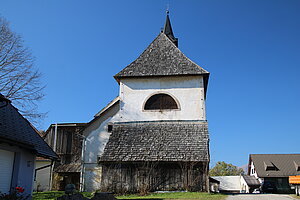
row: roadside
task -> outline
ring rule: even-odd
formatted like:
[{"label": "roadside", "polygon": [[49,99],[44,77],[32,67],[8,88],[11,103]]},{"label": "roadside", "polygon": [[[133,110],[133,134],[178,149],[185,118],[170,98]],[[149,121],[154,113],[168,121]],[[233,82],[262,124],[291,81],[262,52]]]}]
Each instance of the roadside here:
[{"label": "roadside", "polygon": [[[144,196],[134,195],[128,195],[116,196],[117,199],[144,199],[163,200],[170,199],[175,200],[173,199],[180,200],[188,200],[193,199],[193,200],[197,199],[206,200],[225,200],[227,196],[228,195],[220,194],[212,194],[196,192],[169,192],[167,193],[148,193],[150,194]],[[45,199],[50,200],[54,200],[58,197],[64,195],[64,191],[51,191],[49,192],[38,192],[33,193],[33,200],[43,200]],[[94,193],[84,192],[83,195],[88,198],[92,198]]]},{"label": "roadside", "polygon": [[143,196],[135,195],[129,195],[119,196],[116,198],[121,199],[164,199],[175,199],[179,200],[184,199],[186,200],[191,199],[212,200],[222,200],[226,199],[227,195],[221,194],[206,193],[196,192],[170,192],[166,193],[151,193],[148,195]]},{"label": "roadside", "polygon": [[239,194],[235,195],[231,195],[226,198],[226,200],[289,200],[294,199],[291,195],[275,194]]}]

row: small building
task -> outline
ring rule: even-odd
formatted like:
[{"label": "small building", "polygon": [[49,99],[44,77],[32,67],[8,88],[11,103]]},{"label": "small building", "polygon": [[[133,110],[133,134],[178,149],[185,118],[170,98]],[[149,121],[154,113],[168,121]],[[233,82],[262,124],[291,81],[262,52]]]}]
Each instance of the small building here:
[{"label": "small building", "polygon": [[[50,190],[64,190],[67,184],[75,184],[77,190],[81,189],[80,188],[80,184],[82,168],[82,146],[84,138],[82,131],[86,124],[87,123],[59,123],[55,124],[51,124],[44,134],[44,139],[53,149],[59,156],[59,160],[55,162],[53,167],[50,171],[49,178],[50,176]],[[47,180],[44,179],[43,184],[47,184]],[[36,179],[40,179],[39,175]]]},{"label": "small building", "polygon": [[278,193],[293,193],[289,184],[288,178],[291,176],[300,174],[300,154],[250,154],[249,156],[248,175],[253,176],[258,179],[261,183],[265,181],[272,182],[276,185]]},{"label": "small building", "polygon": [[219,192],[224,193],[241,193],[242,189],[241,184],[241,176],[212,176],[211,178],[215,179],[215,180],[219,181]]},{"label": "small building", "polygon": [[0,193],[9,193],[14,191],[16,187],[24,187],[24,196],[32,194],[33,181],[35,172],[36,157],[38,156],[52,160],[57,158],[57,156],[51,148],[41,137],[36,129],[31,125],[29,121],[25,119],[11,103],[11,101],[7,99],[2,95],[0,93]]},{"label": "small building", "polygon": [[[260,183],[255,177],[246,175],[242,175],[238,176],[216,176],[210,177],[213,179],[219,181],[219,189],[218,187],[219,192],[224,193],[252,193],[254,189],[255,189],[260,187]],[[211,186],[212,185],[217,186],[216,184],[212,184],[215,182],[212,182]],[[216,189],[214,188],[213,190],[215,191]]]}]

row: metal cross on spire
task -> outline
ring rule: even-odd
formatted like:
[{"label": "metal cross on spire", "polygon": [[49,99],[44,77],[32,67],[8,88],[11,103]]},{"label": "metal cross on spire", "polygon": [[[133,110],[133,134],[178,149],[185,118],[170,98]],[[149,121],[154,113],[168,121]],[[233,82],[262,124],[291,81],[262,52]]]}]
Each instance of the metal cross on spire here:
[{"label": "metal cross on spire", "polygon": [[178,38],[175,38],[174,33],[173,35],[173,31],[172,29],[170,20],[169,15],[169,11],[167,7],[166,14],[166,20],[163,31],[164,34],[169,37],[169,38],[178,48]]}]

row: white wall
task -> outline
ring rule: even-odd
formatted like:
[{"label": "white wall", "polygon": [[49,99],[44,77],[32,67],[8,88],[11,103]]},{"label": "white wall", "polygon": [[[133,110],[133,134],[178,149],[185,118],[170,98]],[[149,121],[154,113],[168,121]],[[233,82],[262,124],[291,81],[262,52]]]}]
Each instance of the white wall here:
[{"label": "white wall", "polygon": [[242,188],[241,185],[241,180],[240,176],[213,176],[212,178],[217,180],[220,181],[219,190],[222,191],[231,191],[240,192]]},{"label": "white wall", "polygon": [[[36,179],[34,182],[34,191],[49,191],[50,189],[50,177],[51,167],[48,167],[37,171],[36,174]],[[37,160],[35,169],[45,166],[50,165],[51,163],[51,161],[49,160]]]},{"label": "white wall", "polygon": [[[121,109],[118,116],[114,117],[114,121],[140,121],[163,120],[206,120],[205,113],[204,88],[202,76],[186,76],[184,77],[162,77],[148,78],[126,79],[122,79],[120,83],[120,91],[119,95],[121,100]],[[180,110],[154,111],[144,111],[143,108],[145,101],[151,96],[157,93],[166,93],[174,97],[179,103]]]},{"label": "white wall", "polygon": [[107,124],[111,119],[112,118],[108,118],[101,123],[99,127],[92,131],[86,138],[85,142],[84,163],[84,190],[87,191],[91,191],[89,192],[96,190],[100,188],[101,172],[101,171],[98,165],[97,158],[101,155],[102,155],[106,144],[108,141],[110,135],[111,134],[107,132]]},{"label": "white wall", "polygon": [[241,186],[241,193],[249,193],[250,191],[250,189],[248,185],[243,177],[244,176],[240,176]]},{"label": "white wall", "polygon": [[250,174],[249,172],[250,176],[255,176],[255,178],[258,178],[257,171],[256,173],[255,167],[253,162],[251,160],[250,170]]},{"label": "white wall", "polygon": [[95,120],[91,122],[87,128],[85,129],[83,133],[86,138],[85,141],[83,156],[84,163],[83,170],[83,187],[84,191],[88,191],[91,192],[96,190],[100,188],[101,174],[101,168],[97,162],[97,158],[103,153],[105,146],[108,141],[109,137],[111,133],[107,133],[107,126],[109,122],[112,122],[112,117],[118,113],[119,109],[119,103],[112,106],[99,117]]},{"label": "white wall", "polygon": [[250,176],[255,176],[255,178],[259,180],[260,184],[261,183],[263,182],[263,178],[258,177],[258,175],[254,165],[253,161],[251,161],[250,170],[250,174],[249,172]]}]

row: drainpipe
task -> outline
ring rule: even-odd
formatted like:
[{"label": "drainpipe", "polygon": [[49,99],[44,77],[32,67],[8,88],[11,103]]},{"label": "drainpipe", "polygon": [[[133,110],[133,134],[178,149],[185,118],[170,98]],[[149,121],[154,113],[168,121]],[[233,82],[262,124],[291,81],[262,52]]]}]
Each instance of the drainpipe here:
[{"label": "drainpipe", "polygon": [[[56,145],[57,141],[56,143],[57,137],[57,123],[55,125],[54,134],[54,138],[53,149],[55,153],[56,151]],[[54,165],[56,164],[53,164],[51,168],[50,177],[50,190],[52,190],[53,186],[53,177]],[[52,130],[54,129],[51,129],[51,132],[53,132]]]},{"label": "drainpipe", "polygon": [[81,165],[80,180],[80,191],[83,192],[85,188],[84,187],[84,171],[85,157],[85,153],[86,141],[86,137],[84,135],[80,135],[83,139],[82,144],[81,159]]},{"label": "drainpipe", "polygon": [[54,142],[53,149],[56,153],[56,149],[57,137],[57,126],[58,126],[56,122],[55,128],[54,137]]}]

